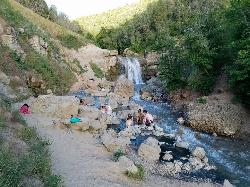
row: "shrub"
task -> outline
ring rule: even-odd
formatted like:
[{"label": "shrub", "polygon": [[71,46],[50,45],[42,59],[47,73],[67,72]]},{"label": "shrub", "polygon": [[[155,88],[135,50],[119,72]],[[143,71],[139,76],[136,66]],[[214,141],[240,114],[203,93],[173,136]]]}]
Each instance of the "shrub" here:
[{"label": "shrub", "polygon": [[128,171],[127,170],[126,175],[130,178],[138,180],[143,180],[145,176],[145,171],[143,166],[141,165],[136,165],[138,169],[138,172],[137,173],[133,173]]},{"label": "shrub", "polygon": [[104,74],[102,70],[94,63],[90,63],[91,68],[95,74],[95,76],[98,78],[102,78],[100,79],[104,78]]},{"label": "shrub", "polygon": [[73,71],[79,74],[81,74],[87,72],[87,70],[82,67],[79,61],[80,60],[74,59],[74,61],[72,63],[76,65],[78,69],[73,69]]},{"label": "shrub", "polygon": [[18,122],[22,124],[26,124],[25,120],[23,118],[18,110],[16,111],[14,111],[12,112],[11,121],[16,122]]},{"label": "shrub", "polygon": [[120,157],[125,155],[124,151],[121,149],[119,149],[113,154],[112,159],[113,161],[117,162],[118,161]]},{"label": "shrub", "polygon": [[197,97],[197,102],[202,104],[206,104],[207,102],[206,98],[204,97],[199,97],[198,99]]},{"label": "shrub", "polygon": [[84,46],[84,42],[80,40],[80,39],[73,35],[69,34],[63,34],[65,35],[60,35],[59,34],[58,39],[61,41],[62,45],[68,48],[72,49],[76,49],[76,50],[83,46]]}]

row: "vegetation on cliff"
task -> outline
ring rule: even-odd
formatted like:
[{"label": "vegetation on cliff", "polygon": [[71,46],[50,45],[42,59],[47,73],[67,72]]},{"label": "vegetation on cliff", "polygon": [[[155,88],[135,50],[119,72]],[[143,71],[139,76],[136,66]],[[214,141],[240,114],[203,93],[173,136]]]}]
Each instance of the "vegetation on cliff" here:
[{"label": "vegetation on cliff", "polygon": [[141,13],[146,10],[148,4],[157,0],[140,0],[140,3],[137,4],[127,5],[123,7],[111,10],[107,12],[99,14],[88,16],[82,17],[75,20],[79,25],[87,31],[94,35],[97,35],[103,28],[108,29],[117,28],[121,25],[125,23],[127,21],[131,19],[135,16]]}]

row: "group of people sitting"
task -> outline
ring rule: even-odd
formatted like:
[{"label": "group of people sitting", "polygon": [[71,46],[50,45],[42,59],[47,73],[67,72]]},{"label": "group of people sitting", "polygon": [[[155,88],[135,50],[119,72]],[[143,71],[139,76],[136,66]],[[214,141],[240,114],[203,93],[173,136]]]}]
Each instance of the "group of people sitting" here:
[{"label": "group of people sitting", "polygon": [[152,115],[150,113],[149,114],[147,110],[143,110],[143,111],[140,109],[139,108],[135,121],[132,115],[130,114],[128,114],[128,116],[126,120],[126,127],[132,126],[135,123],[139,125],[141,125],[146,124],[144,125],[149,126],[153,125],[154,120]]}]

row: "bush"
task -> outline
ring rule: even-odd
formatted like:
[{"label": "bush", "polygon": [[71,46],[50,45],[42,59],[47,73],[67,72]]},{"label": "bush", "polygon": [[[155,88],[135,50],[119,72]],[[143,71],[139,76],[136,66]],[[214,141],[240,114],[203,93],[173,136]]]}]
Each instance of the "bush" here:
[{"label": "bush", "polygon": [[60,35],[59,34],[58,39],[61,41],[62,45],[70,49],[76,49],[76,50],[83,46],[84,46],[84,42],[82,41],[78,38],[77,37],[70,34],[65,35],[64,33],[64,35]]},{"label": "bush", "polygon": [[113,161],[117,162],[118,161],[120,157],[125,155],[124,151],[121,149],[119,149],[113,154],[112,159]]},{"label": "bush", "polygon": [[74,61],[72,63],[76,65],[78,69],[73,69],[73,71],[79,74],[81,74],[87,72],[87,70],[82,67],[79,61],[80,60],[74,59]]},{"label": "bush", "polygon": [[197,102],[202,104],[206,104],[207,102],[206,98],[204,97],[199,97],[198,99],[197,97]]},{"label": "bush", "polygon": [[141,165],[136,165],[138,169],[138,172],[136,173],[128,172],[127,170],[126,174],[128,177],[134,179],[139,180],[143,180],[145,176],[145,171],[143,166]]},{"label": "bush", "polygon": [[16,122],[18,122],[22,124],[26,124],[25,120],[23,118],[18,110],[17,111],[13,111],[11,117],[12,115],[11,120],[11,121]]},{"label": "bush", "polygon": [[90,63],[91,68],[95,74],[95,76],[98,78],[102,78],[100,79],[104,78],[104,74],[102,70],[94,63]]}]

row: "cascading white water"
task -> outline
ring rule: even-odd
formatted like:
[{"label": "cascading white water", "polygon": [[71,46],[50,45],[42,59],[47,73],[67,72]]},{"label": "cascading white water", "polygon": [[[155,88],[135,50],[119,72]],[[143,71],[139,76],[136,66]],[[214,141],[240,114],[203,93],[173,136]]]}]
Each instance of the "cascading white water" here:
[{"label": "cascading white water", "polygon": [[119,59],[124,66],[125,68],[125,72],[128,79],[132,81],[136,84],[143,84],[142,77],[141,69],[140,64],[138,60],[139,59],[134,58],[124,57],[119,57]]}]

